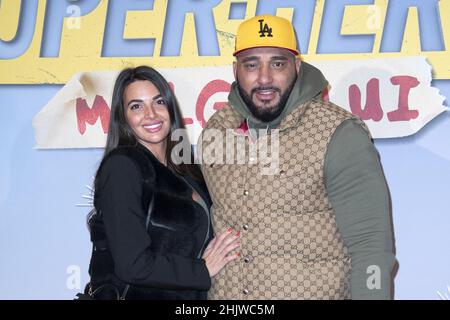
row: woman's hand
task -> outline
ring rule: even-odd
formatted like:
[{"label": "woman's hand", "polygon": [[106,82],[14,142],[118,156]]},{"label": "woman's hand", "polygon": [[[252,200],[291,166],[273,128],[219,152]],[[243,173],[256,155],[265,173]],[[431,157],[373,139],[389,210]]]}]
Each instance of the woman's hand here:
[{"label": "woman's hand", "polygon": [[207,268],[211,277],[215,276],[226,264],[240,256],[240,253],[232,254],[228,254],[233,250],[240,246],[240,242],[236,241],[240,238],[240,232],[234,233],[232,228],[229,228],[228,230],[220,235],[213,238],[208,245],[204,252],[202,258],[205,260]]}]

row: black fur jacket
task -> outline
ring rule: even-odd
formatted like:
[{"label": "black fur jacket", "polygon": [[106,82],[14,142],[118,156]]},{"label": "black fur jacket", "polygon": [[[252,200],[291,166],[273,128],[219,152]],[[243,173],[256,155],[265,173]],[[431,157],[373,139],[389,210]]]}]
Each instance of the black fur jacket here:
[{"label": "black fur jacket", "polygon": [[[95,212],[89,220],[93,251],[89,271],[91,280],[86,290],[96,299],[115,299],[123,296],[128,299],[206,299],[206,294],[210,287],[211,281],[204,260],[200,257],[213,235],[209,213],[211,201],[204,183],[185,176],[175,174],[156,159],[146,148],[140,145],[131,147],[120,147],[114,150],[103,159],[97,174],[95,186]],[[199,194],[206,204],[208,210],[191,198],[193,189]]]}]

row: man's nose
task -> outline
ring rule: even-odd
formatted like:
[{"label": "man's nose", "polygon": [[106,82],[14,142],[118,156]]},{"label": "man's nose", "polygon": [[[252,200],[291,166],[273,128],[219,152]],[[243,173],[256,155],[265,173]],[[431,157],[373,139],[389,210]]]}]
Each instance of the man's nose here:
[{"label": "man's nose", "polygon": [[269,65],[262,65],[259,70],[258,77],[258,83],[262,85],[266,85],[271,83],[272,81],[272,76],[271,72],[270,67]]}]

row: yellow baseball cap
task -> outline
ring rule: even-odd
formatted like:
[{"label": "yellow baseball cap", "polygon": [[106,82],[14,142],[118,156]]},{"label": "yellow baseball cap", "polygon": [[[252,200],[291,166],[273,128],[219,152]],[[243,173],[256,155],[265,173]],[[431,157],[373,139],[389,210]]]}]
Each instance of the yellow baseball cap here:
[{"label": "yellow baseball cap", "polygon": [[297,44],[294,28],[289,20],[279,17],[271,15],[259,15],[261,16],[256,16],[241,23],[238,28],[235,41],[235,51],[232,56],[238,55],[241,52],[248,49],[260,47],[275,47],[287,49],[295,55],[298,55]]}]

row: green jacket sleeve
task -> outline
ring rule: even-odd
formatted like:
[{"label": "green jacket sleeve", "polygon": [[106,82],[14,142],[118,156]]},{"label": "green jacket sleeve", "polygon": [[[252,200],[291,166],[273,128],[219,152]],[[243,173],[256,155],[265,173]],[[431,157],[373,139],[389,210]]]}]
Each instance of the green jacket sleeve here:
[{"label": "green jacket sleeve", "polygon": [[393,238],[390,211],[390,200],[389,191],[379,159],[378,153],[366,131],[353,120],[345,120],[336,130],[329,144],[325,159],[324,170],[325,185],[331,205],[334,209],[337,226],[351,257],[351,275],[350,282],[352,299],[391,299],[392,282],[391,277],[393,267],[395,262]]}]

